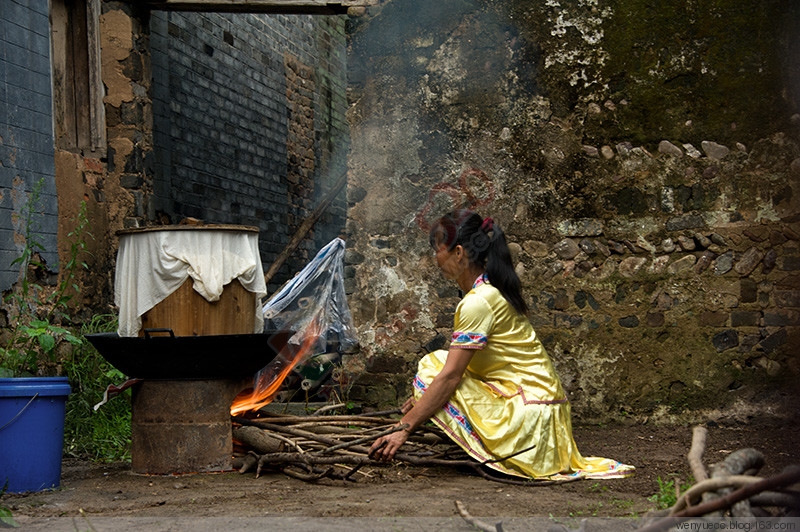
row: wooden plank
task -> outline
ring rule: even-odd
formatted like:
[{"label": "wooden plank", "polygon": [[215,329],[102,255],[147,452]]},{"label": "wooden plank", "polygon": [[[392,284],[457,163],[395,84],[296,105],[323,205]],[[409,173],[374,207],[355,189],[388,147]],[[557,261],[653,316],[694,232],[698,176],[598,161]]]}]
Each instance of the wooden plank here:
[{"label": "wooden plank", "polygon": [[377,0],[341,0],[337,1],[319,0],[145,0],[144,3],[151,9],[169,11],[227,12],[273,14],[315,14],[328,15],[345,14],[352,8],[351,14],[358,14],[361,9],[377,4]]},{"label": "wooden plank", "polygon": [[76,135],[76,147],[80,149],[88,148],[91,144],[90,136],[90,103],[88,82],[89,78],[89,68],[87,50],[88,41],[87,34],[87,21],[81,3],[72,4],[65,2],[69,13],[68,30],[71,34],[71,46],[68,46],[68,53],[71,53],[71,59],[67,59],[71,67],[72,83],[74,87],[73,98]]},{"label": "wooden plank", "polygon": [[177,290],[145,313],[142,317],[142,326],[138,336],[144,336],[144,329],[165,328],[171,329],[176,336],[201,336],[235,334],[252,334],[255,328],[255,294],[246,290],[236,278],[225,286],[218,301],[210,302],[194,290],[192,278],[188,278]]},{"label": "wooden plank", "polygon": [[56,147],[63,149],[73,149],[77,145],[72,102],[74,102],[73,89],[71,78],[68,73],[72,71],[68,66],[67,57],[67,28],[69,27],[67,10],[62,2],[51,2],[51,63],[53,83],[54,118],[55,141]]},{"label": "wooden plank", "polygon": [[101,0],[87,0],[86,5],[88,66],[89,116],[89,125],[91,141],[90,149],[94,152],[99,152],[99,156],[105,155],[106,139],[106,133],[105,106],[103,100],[103,96],[105,92],[102,77],[102,69],[100,43],[100,30],[99,19],[101,12]]}]

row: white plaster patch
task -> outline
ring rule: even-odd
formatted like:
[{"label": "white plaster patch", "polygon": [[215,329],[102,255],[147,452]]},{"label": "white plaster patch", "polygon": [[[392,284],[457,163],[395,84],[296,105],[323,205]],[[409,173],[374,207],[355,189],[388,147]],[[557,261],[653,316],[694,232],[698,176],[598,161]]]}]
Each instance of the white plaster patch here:
[{"label": "white plaster patch", "polygon": [[376,299],[397,294],[406,290],[406,284],[404,280],[399,277],[395,269],[386,266],[382,266],[371,279],[371,284],[369,288]]}]

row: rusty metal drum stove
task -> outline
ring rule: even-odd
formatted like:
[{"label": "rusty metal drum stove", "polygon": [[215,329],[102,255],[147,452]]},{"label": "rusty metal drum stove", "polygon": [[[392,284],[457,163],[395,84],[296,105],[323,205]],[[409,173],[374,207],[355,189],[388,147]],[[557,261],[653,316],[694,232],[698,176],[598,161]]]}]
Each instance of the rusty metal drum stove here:
[{"label": "rusty metal drum stove", "polygon": [[[237,394],[252,384],[255,373],[269,363],[277,353],[273,335],[260,333],[260,298],[267,294],[258,251],[256,228],[240,226],[202,226],[171,226],[121,231],[116,277],[117,303],[120,308],[120,329],[118,333],[89,335],[89,339],[109,362],[129,377],[139,380],[132,388],[132,471],[144,474],[175,474],[231,470],[233,449],[230,407]],[[217,294],[198,296],[196,283],[204,284],[203,274],[213,281],[223,280],[225,287],[216,287]],[[156,303],[143,311],[142,294],[149,296],[153,290],[166,290],[170,292],[160,294]],[[192,275],[181,280],[183,262]],[[205,283],[204,290],[214,292],[213,283]],[[148,269],[142,258],[156,262]],[[166,271],[166,278],[147,278],[160,275]]]}]

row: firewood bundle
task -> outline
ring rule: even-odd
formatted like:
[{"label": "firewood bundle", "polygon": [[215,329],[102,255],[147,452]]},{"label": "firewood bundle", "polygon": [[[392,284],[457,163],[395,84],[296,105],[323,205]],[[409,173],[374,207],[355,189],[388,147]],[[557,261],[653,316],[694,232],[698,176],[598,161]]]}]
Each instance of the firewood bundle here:
[{"label": "firewood bundle", "polygon": [[[233,417],[233,436],[238,449],[237,466],[241,474],[254,471],[257,477],[265,470],[281,471],[290,476],[306,480],[325,478],[355,480],[354,474],[365,466],[382,467],[386,465],[370,458],[369,451],[372,442],[382,436],[400,429],[397,420],[387,417],[396,411],[360,415],[339,415],[293,416],[263,413],[256,419]],[[415,432],[396,456],[396,461],[425,466],[477,464],[435,427],[426,426]]]},{"label": "firewood bundle", "polygon": [[[254,471],[257,477],[265,470],[277,471],[302,480],[312,481],[327,478],[354,481],[356,473],[365,466],[379,468],[388,465],[372,459],[369,454],[372,442],[382,436],[402,429],[397,420],[389,417],[400,412],[396,410],[362,415],[322,415],[300,416],[278,415],[261,411],[258,418],[233,417],[233,437],[236,444],[236,457],[235,466],[241,474]],[[506,484],[536,485],[551,484],[547,481],[526,481],[497,476],[487,471],[486,464],[475,461],[434,425],[428,424],[415,431],[395,456],[394,462],[421,467],[453,467],[470,469],[482,477]]]},{"label": "firewood bundle", "polygon": [[653,532],[667,529],[675,523],[675,518],[698,517],[720,518],[725,517],[743,518],[752,517],[800,517],[800,489],[795,484],[800,483],[800,465],[789,466],[777,475],[765,478],[756,476],[765,462],[763,453],[751,448],[744,448],[731,453],[724,461],[710,465],[707,471],[702,462],[707,432],[704,427],[696,426],[693,432],[692,444],[687,458],[696,483],[677,498],[677,502],[669,509],[651,514],[651,519],[639,531]]}]

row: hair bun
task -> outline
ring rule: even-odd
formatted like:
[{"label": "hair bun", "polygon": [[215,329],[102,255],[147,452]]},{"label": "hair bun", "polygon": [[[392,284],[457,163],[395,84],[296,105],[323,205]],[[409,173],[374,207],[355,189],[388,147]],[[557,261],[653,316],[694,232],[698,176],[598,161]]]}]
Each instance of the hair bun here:
[{"label": "hair bun", "polygon": [[490,217],[485,217],[481,225],[481,229],[487,233],[493,230],[494,223],[492,218]]}]

